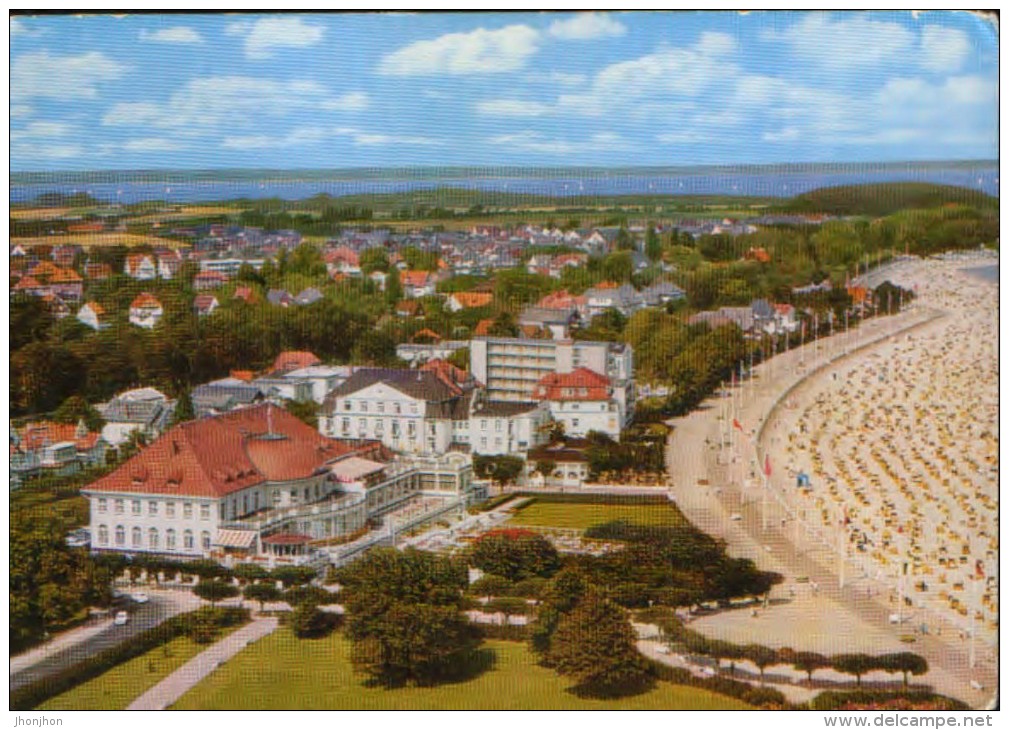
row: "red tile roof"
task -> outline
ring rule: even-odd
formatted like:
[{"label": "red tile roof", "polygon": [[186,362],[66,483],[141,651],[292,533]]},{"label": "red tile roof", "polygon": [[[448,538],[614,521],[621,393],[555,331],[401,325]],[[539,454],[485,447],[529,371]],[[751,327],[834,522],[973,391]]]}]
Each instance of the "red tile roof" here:
[{"label": "red tile roof", "polygon": [[320,364],[321,360],[317,356],[310,352],[306,351],[286,351],[279,354],[274,362],[272,370],[275,372],[286,372]]},{"label": "red tile roof", "polygon": [[609,400],[610,378],[583,367],[577,369],[570,373],[551,373],[543,377],[538,383],[533,395],[540,400],[568,401],[573,400]]},{"label": "red tile roof", "polygon": [[458,292],[450,295],[462,308],[475,308],[490,305],[493,299],[493,294],[481,292]]},{"label": "red tile roof", "polygon": [[52,444],[64,442],[74,442],[76,447],[79,451],[88,450],[94,447],[100,437],[100,432],[90,432],[81,438],[77,438],[77,425],[45,421],[26,424],[20,433],[21,449],[28,451],[36,450]]},{"label": "red tile roof", "polygon": [[143,292],[134,299],[130,306],[131,309],[140,308],[149,308],[153,309],[162,307],[161,302],[148,292]]},{"label": "red tile roof", "polygon": [[566,290],[561,290],[546,295],[537,303],[537,307],[553,309],[566,309],[574,307],[584,306],[587,301],[587,296],[577,296],[572,295]]},{"label": "red tile roof", "polygon": [[241,299],[247,303],[252,303],[255,299],[255,295],[251,287],[244,286],[240,286],[235,288],[234,298]]},{"label": "red tile roof", "polygon": [[411,342],[416,342],[420,338],[426,339],[435,342],[440,342],[442,338],[438,333],[428,328],[424,328],[414,334],[411,338]]},{"label": "red tile roof", "polygon": [[461,387],[467,380],[468,376],[467,372],[457,367],[448,361],[438,358],[429,361],[419,368],[423,371],[432,371],[447,385],[454,391],[458,393],[463,392]]},{"label": "red tile roof", "polygon": [[473,333],[474,336],[486,336],[490,334],[490,331],[494,323],[494,319],[483,319],[475,326]]},{"label": "red tile roof", "polygon": [[418,287],[423,287],[429,284],[431,273],[426,271],[408,270],[400,273],[401,284],[405,286]]},{"label": "red tile roof", "polygon": [[84,491],[177,495],[218,498],[267,481],[290,481],[309,477],[327,463],[354,451],[352,447],[324,436],[291,414],[269,403],[177,425],[114,471],[86,487]]}]

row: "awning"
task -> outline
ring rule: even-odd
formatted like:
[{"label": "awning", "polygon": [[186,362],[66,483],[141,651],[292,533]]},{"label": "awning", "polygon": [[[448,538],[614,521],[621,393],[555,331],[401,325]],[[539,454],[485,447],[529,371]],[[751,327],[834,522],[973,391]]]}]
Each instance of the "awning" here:
[{"label": "awning", "polygon": [[364,477],[381,471],[386,468],[386,464],[355,456],[351,456],[340,461],[330,466],[330,471],[338,481],[346,483],[349,482],[357,481]]},{"label": "awning", "polygon": [[246,549],[251,548],[257,535],[257,531],[247,530],[239,530],[219,529],[214,544],[221,547],[230,548],[241,548]]},{"label": "awning", "polygon": [[311,536],[293,533],[278,533],[261,538],[264,545],[294,545],[305,544],[314,540]]}]

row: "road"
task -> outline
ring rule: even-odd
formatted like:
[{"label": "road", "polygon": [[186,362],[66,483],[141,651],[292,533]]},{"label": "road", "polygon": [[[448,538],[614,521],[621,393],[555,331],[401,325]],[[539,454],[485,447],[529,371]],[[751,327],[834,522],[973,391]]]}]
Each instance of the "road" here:
[{"label": "road", "polygon": [[123,626],[117,626],[108,621],[105,628],[96,632],[81,628],[82,640],[65,646],[51,653],[44,652],[45,647],[34,650],[39,656],[39,661],[26,667],[18,666],[17,658],[12,658],[12,671],[10,677],[10,690],[13,691],[53,675],[89,657],[127,641],[160,624],[171,617],[196,608],[201,603],[188,589],[154,591],[144,588],[151,598],[147,604],[132,604],[127,609],[130,615],[129,622]]}]

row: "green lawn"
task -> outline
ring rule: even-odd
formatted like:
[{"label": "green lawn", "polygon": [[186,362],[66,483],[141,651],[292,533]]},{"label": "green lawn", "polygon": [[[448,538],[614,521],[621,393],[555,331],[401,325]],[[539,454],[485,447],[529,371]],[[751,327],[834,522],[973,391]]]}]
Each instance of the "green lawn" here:
[{"label": "green lawn", "polygon": [[135,699],[195,656],[208,646],[197,644],[187,637],[179,637],[164,645],[126,662],[71,690],[48,700],[36,709],[44,710],[123,710]]},{"label": "green lawn", "polygon": [[173,709],[200,710],[598,710],[750,709],[737,700],[698,689],[660,682],[651,692],[619,700],[583,700],[565,691],[571,683],[550,670],[536,665],[524,643],[487,640],[483,647],[494,654],[493,667],[474,679],[436,687],[388,689],[364,686],[360,676],[354,674],[350,662],[350,644],[339,631],[321,640],[298,640],[284,627],[247,648],[178,700]]},{"label": "green lawn", "polygon": [[683,515],[672,503],[660,504],[608,504],[553,502],[538,498],[516,512],[510,522],[516,525],[585,529],[593,525],[620,520],[646,525],[679,525],[685,522]]}]

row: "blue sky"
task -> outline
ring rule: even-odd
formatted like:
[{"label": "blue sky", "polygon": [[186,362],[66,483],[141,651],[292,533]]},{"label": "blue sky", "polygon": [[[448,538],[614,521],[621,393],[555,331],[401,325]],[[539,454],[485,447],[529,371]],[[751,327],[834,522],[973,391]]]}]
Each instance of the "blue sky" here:
[{"label": "blue sky", "polygon": [[967,13],[692,13],[543,13],[303,15],[169,15],[12,18],[11,23],[11,170],[160,168],[324,168],[420,165],[666,165],[998,158],[997,31]]}]

